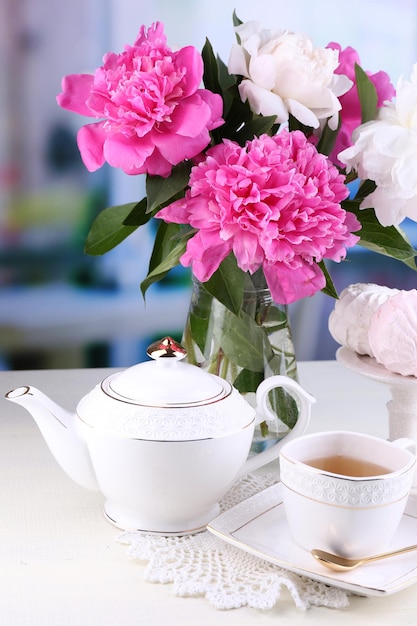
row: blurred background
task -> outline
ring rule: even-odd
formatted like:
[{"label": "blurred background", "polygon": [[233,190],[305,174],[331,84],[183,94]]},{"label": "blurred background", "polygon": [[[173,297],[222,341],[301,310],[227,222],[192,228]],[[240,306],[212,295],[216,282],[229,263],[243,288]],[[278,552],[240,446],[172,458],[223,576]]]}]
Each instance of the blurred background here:
[{"label": "blurred background", "polygon": [[[189,271],[178,269],[160,285],[151,287],[145,303],[138,286],[146,274],[153,234],[148,229],[134,234],[114,251],[102,257],[89,257],[83,253],[84,240],[94,216],[105,206],[138,200],[145,194],[143,177],[129,177],[106,166],[92,175],[82,165],[76,144],[76,131],[86,121],[75,114],[61,110],[55,102],[63,75],[95,71],[107,51],[120,52],[125,44],[134,42],[141,25],[162,20],[171,48],[192,44],[201,50],[206,37],[226,63],[234,38],[232,15],[234,8],[242,21],[255,19],[272,28],[284,28],[305,33],[320,47],[332,41],[358,49],[363,69],[375,72],[382,69],[388,72],[394,85],[401,74],[408,78],[417,56],[417,0],[352,0],[346,5],[333,0],[257,0],[119,0],[1,0],[0,11],[0,369],[22,369],[117,366],[124,367],[145,359],[145,350],[150,341],[168,333],[180,339],[187,313],[190,294]],[[334,304],[330,298],[320,294],[289,307],[298,360],[333,359],[337,346],[327,331],[328,316]],[[356,249],[343,264],[332,264],[331,271],[338,290],[353,282],[371,282],[409,289],[417,287],[417,274],[399,263]],[[413,223],[405,225],[411,239],[417,245]]]}]

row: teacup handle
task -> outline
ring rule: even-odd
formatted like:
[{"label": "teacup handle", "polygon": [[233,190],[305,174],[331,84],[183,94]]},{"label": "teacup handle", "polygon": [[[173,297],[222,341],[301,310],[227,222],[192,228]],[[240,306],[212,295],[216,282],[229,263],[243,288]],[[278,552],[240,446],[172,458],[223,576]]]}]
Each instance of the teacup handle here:
[{"label": "teacup handle", "polygon": [[236,480],[278,458],[279,451],[283,444],[293,438],[302,434],[306,431],[310,418],[312,405],[316,402],[314,397],[303,389],[297,382],[287,376],[277,375],[266,378],[262,382],[258,387],[256,393],[256,401],[261,413],[269,419],[276,419],[276,415],[270,409],[267,402],[267,395],[274,388],[281,387],[288,390],[299,402],[299,413],[297,421],[293,429],[279,441],[265,450],[248,459],[241,469]]},{"label": "teacup handle", "polygon": [[[391,442],[397,446],[407,450],[409,452],[417,459],[417,442],[413,439],[406,437],[396,439]],[[417,487],[417,469],[415,469],[413,477],[412,488],[414,491]]]},{"label": "teacup handle", "polygon": [[391,442],[395,445],[402,448],[407,450],[416,457],[417,457],[417,442],[411,438],[403,437],[404,438],[399,438]]}]

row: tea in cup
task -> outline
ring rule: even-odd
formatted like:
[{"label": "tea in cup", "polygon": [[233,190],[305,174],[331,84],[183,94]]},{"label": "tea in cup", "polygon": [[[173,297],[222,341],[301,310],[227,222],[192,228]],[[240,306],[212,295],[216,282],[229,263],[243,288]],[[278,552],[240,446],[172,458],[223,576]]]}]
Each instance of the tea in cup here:
[{"label": "tea in cup", "polygon": [[285,512],[292,537],[296,543],[310,551],[314,548],[329,551],[344,557],[359,558],[375,554],[388,549],[402,517],[412,485],[416,460],[414,440],[402,439],[392,442],[365,434],[345,431],[330,431],[301,436],[285,444],[280,451],[280,475]]}]

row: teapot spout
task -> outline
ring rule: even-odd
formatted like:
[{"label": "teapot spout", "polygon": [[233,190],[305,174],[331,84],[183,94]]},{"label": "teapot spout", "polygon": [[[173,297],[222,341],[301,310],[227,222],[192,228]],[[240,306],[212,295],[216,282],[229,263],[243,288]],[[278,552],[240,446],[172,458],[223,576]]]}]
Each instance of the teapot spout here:
[{"label": "teapot spout", "polygon": [[60,406],[42,392],[34,387],[22,386],[8,392],[5,397],[9,400],[24,407],[32,416],[36,422],[50,450],[58,463],[68,476],[80,485],[86,488],[99,491],[99,487],[93,468],[87,444],[78,431],[74,415]]}]

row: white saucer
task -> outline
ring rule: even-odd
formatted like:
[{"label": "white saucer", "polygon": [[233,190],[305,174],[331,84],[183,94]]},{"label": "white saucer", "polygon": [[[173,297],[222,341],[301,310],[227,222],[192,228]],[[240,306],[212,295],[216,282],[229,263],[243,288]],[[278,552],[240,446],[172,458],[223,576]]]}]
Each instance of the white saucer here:
[{"label": "white saucer", "polygon": [[[247,499],[219,516],[208,524],[207,529],[225,541],[256,556],[283,568],[317,581],[347,590],[359,595],[370,596],[390,594],[398,591],[417,582],[417,551],[365,565],[349,572],[333,572],[316,561],[309,552],[295,544],[291,538],[285,516],[281,494],[281,485],[278,483]],[[417,543],[417,497],[410,496],[406,510],[392,544],[393,549],[403,547]]]},{"label": "white saucer", "polygon": [[376,359],[367,355],[361,355],[345,347],[339,347],[336,353],[336,359],[346,367],[372,380],[393,386],[404,386],[417,388],[417,378],[413,376],[405,376],[390,371],[376,361]]}]

